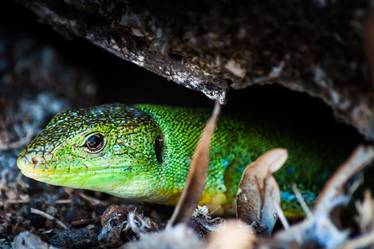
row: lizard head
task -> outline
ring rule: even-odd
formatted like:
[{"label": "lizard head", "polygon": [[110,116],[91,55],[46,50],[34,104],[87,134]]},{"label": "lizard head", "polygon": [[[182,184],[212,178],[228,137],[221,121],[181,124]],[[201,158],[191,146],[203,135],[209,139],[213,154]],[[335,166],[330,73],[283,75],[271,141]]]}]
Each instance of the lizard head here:
[{"label": "lizard head", "polygon": [[157,169],[162,165],[163,141],[162,132],[151,116],[135,108],[116,104],[70,110],[56,115],[41,133],[31,141],[29,145],[20,153],[17,164],[23,174],[36,180],[55,185],[101,191],[118,196],[130,198],[145,198],[144,194],[152,195],[151,189],[155,189],[154,184],[158,182]]}]

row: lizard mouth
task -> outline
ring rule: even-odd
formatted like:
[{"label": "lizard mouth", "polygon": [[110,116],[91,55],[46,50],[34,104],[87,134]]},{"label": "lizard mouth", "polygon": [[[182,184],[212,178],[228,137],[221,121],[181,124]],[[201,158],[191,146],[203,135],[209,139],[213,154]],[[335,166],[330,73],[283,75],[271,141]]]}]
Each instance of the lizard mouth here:
[{"label": "lizard mouth", "polygon": [[32,152],[28,152],[26,153],[21,153],[17,160],[17,165],[18,167],[25,176],[38,180],[40,176],[48,174],[48,170],[43,170],[41,169],[45,162],[44,158]]},{"label": "lizard mouth", "polygon": [[92,190],[98,190],[104,192],[110,192],[113,188],[117,187],[110,182],[116,178],[118,182],[118,186],[126,182],[126,178],[122,174],[127,171],[132,171],[132,166],[120,167],[114,169],[110,167],[92,170],[86,170],[82,172],[67,172],[63,173],[56,171],[56,167],[52,167],[49,165],[48,158],[42,156],[36,151],[25,151],[21,152],[17,160],[17,165],[23,175],[38,181],[59,186],[65,186],[75,188],[80,188]]}]

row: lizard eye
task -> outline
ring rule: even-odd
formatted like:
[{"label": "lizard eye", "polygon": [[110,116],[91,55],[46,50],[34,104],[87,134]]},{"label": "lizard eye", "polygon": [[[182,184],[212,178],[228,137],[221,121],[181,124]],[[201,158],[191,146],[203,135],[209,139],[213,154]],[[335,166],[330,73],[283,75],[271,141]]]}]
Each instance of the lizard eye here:
[{"label": "lizard eye", "polygon": [[155,141],[155,152],[158,163],[162,163],[163,159],[162,157],[164,146],[164,140],[162,136],[160,135],[158,136],[157,137]]},{"label": "lizard eye", "polygon": [[89,151],[94,152],[98,152],[103,148],[104,142],[104,137],[100,134],[95,134],[87,138],[86,143],[85,141],[85,146]]}]

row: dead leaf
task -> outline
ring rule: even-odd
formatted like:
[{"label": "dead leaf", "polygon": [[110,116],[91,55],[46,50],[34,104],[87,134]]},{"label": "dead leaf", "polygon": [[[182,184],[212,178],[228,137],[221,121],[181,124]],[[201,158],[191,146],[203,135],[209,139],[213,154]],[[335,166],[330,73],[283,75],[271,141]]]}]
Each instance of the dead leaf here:
[{"label": "dead leaf", "polygon": [[215,107],[213,113],[211,117],[208,121],[202,133],[199,141],[194,153],[189,172],[181,197],[176,206],[172,216],[168,223],[168,226],[172,226],[178,223],[188,221],[191,217],[195,208],[197,207],[202,193],[204,189],[209,165],[210,143],[211,139],[213,135],[220,110],[220,104],[216,101]]},{"label": "dead leaf", "polygon": [[256,237],[253,231],[249,225],[242,222],[238,220],[230,220],[218,226],[216,230],[209,235],[208,242],[208,249],[224,249],[228,248],[239,249],[253,249]]},{"label": "dead leaf", "polygon": [[278,184],[272,174],[283,166],[288,157],[288,152],[284,149],[273,149],[260,156],[257,160],[248,166],[247,166],[242,175],[236,199],[237,203],[237,217],[247,223],[253,225],[257,232],[269,235],[271,232],[277,219],[277,211],[275,205],[280,205],[280,192]]}]

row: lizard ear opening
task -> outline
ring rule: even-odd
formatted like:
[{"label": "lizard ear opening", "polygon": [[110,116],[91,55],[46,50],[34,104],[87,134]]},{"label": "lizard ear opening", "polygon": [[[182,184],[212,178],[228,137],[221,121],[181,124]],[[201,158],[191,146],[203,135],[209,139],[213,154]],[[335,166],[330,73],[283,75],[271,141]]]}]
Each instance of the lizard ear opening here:
[{"label": "lizard ear opening", "polygon": [[164,140],[162,135],[160,135],[156,137],[155,144],[155,152],[157,160],[157,161],[160,165],[163,161],[163,156],[164,144]]}]

